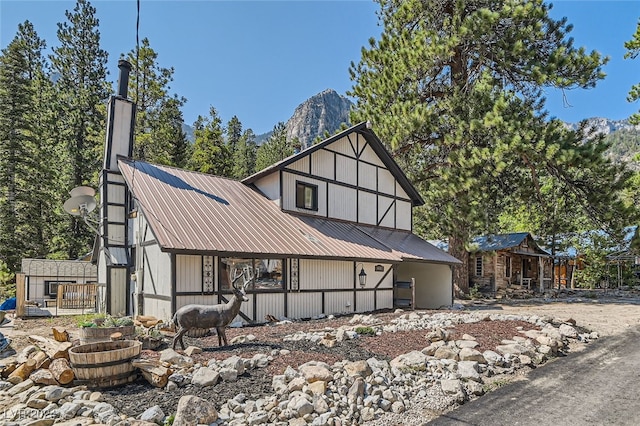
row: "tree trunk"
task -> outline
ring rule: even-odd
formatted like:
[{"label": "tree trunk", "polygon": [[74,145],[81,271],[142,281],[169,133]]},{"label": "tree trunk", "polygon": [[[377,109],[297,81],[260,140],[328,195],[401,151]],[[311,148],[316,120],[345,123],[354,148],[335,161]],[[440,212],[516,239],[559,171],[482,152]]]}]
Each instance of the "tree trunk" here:
[{"label": "tree trunk", "polygon": [[132,365],[140,370],[144,378],[151,384],[156,387],[161,388],[165,387],[168,381],[168,377],[173,372],[158,361],[150,360],[143,360],[137,359],[132,361]]},{"label": "tree trunk", "polygon": [[22,364],[14,371],[9,375],[9,379],[14,378],[18,378],[22,381],[26,380],[29,376],[36,368],[36,361],[32,359],[28,359],[27,361]]},{"label": "tree trunk", "polygon": [[463,263],[453,267],[453,274],[454,296],[458,297],[469,293],[469,269],[468,271],[469,256],[465,246],[465,239],[458,236],[449,236],[449,254],[453,256]]},{"label": "tree trunk", "polygon": [[66,358],[57,358],[52,361],[49,367],[49,371],[51,372],[53,376],[59,383],[63,385],[68,384],[72,382],[74,378],[74,374]]},{"label": "tree trunk", "polygon": [[68,351],[72,346],[72,342],[56,342],[55,340],[36,335],[30,335],[29,340],[37,346],[47,354],[51,359],[62,358],[68,358]]}]

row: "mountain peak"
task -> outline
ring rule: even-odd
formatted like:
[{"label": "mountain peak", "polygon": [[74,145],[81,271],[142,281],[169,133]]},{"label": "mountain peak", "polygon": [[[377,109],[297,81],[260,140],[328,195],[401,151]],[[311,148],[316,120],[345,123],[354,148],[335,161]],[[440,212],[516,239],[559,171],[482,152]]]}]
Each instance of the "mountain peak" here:
[{"label": "mountain peak", "polygon": [[311,97],[299,105],[295,110],[292,117],[286,122],[287,136],[288,139],[298,138],[303,148],[309,147],[317,136],[321,137],[327,132],[332,135],[343,123],[349,125],[349,113],[353,103],[347,98],[339,94],[334,90],[329,88]]}]

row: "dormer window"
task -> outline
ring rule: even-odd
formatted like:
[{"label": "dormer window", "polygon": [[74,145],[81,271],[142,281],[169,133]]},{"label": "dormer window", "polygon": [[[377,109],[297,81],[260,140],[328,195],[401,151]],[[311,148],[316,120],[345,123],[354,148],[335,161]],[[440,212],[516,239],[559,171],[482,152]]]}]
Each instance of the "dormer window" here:
[{"label": "dormer window", "polygon": [[318,189],[317,185],[315,185],[299,181],[296,181],[296,207],[303,209],[317,211],[318,209]]}]

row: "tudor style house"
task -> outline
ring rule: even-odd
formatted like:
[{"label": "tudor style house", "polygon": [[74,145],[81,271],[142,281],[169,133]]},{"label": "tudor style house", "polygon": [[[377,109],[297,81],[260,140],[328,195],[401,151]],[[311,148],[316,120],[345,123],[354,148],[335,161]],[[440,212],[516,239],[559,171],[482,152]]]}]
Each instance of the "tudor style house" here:
[{"label": "tudor style house", "polygon": [[327,314],[362,312],[394,307],[437,308],[453,303],[452,266],[461,262],[412,233],[412,208],[425,203],[372,130],[363,122],[239,182],[235,180],[132,160],[134,105],[125,98],[129,64],[121,60],[119,94],[110,99],[104,164],[100,184],[100,223],[94,257],[98,265],[98,307],[112,314],[152,315],[168,321],[177,309],[186,304],[215,304],[227,301],[232,295],[231,282],[237,271],[242,271],[249,301],[242,304],[239,322],[264,322],[266,318],[304,318]]},{"label": "tudor style house", "polygon": [[[230,281],[234,270],[246,271],[249,301],[243,304],[240,315],[245,322],[263,322],[266,317],[306,318],[324,314],[363,312],[400,305],[421,308],[436,308],[452,304],[452,265],[460,262],[412,233],[412,208],[424,202],[373,132],[363,122],[239,182],[229,179],[119,157],[118,164],[124,183],[132,196],[135,214],[130,226],[134,269],[127,296],[121,298],[119,309],[135,313],[167,319],[181,306],[192,303],[211,304],[224,302],[231,296]],[[411,292],[405,289],[412,280],[415,284]]]}]

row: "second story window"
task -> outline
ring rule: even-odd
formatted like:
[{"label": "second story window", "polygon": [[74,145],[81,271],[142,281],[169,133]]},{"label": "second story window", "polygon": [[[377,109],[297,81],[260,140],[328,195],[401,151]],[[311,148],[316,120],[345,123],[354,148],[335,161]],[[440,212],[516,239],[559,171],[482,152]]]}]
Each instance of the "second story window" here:
[{"label": "second story window", "polygon": [[296,207],[304,209],[318,211],[318,186],[298,181],[296,183]]}]

